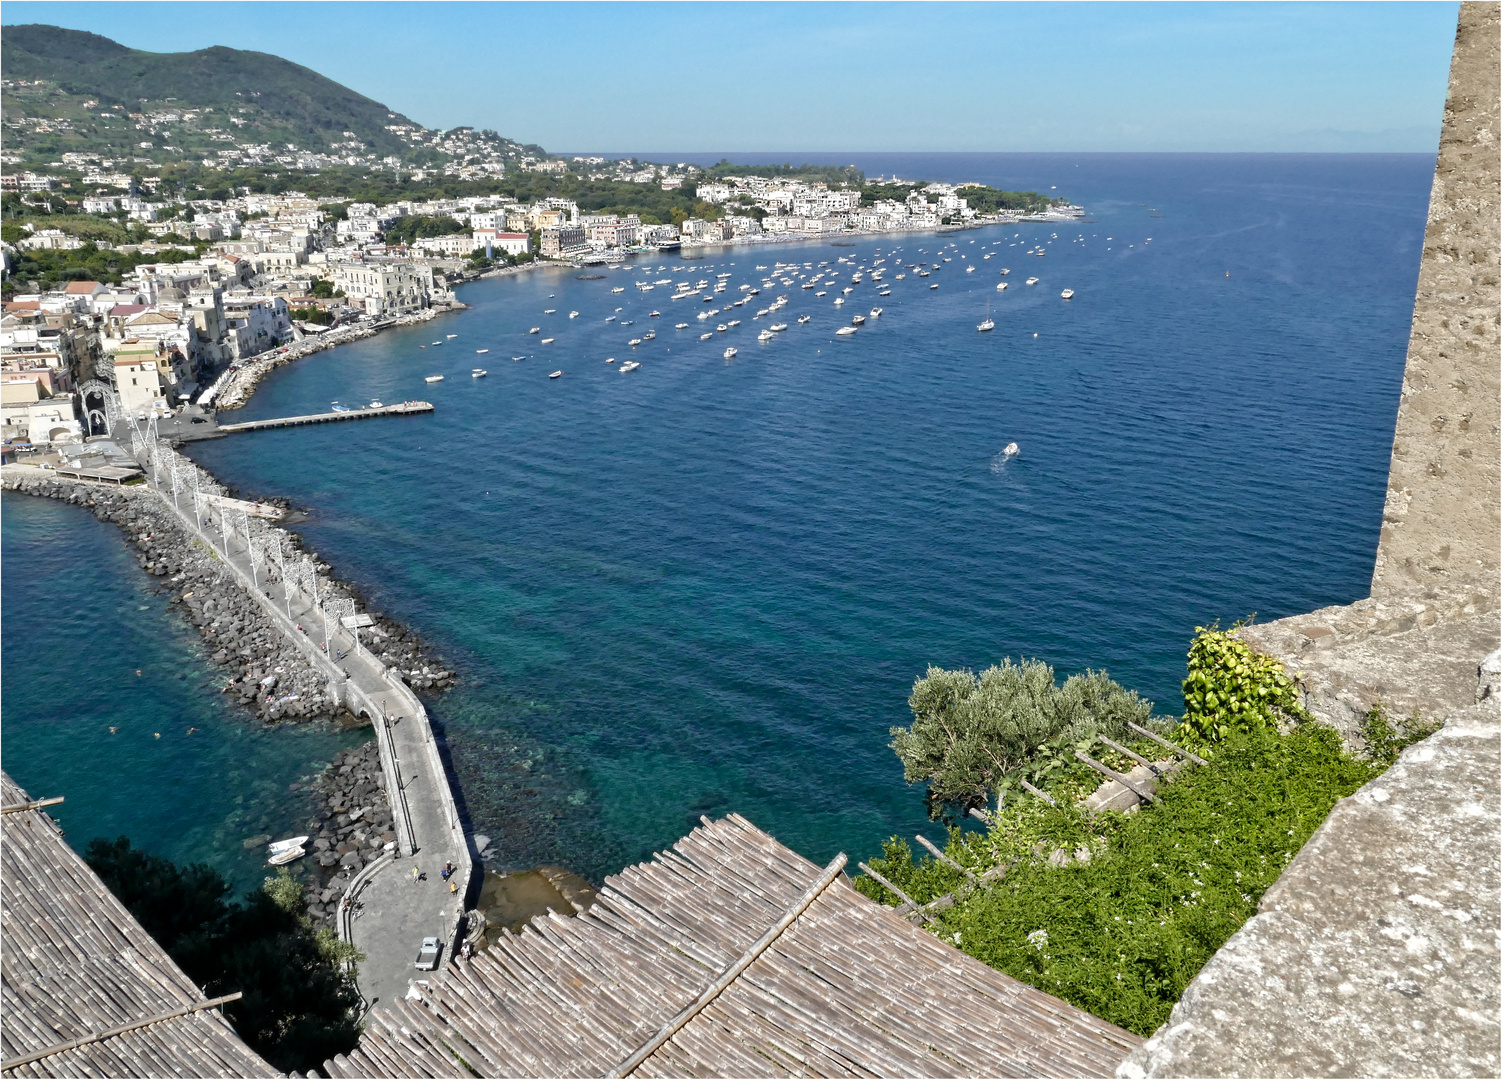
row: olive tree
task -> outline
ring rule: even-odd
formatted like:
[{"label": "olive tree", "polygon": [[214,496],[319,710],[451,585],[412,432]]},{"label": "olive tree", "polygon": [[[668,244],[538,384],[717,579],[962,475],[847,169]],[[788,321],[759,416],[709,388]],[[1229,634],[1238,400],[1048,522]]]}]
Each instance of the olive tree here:
[{"label": "olive tree", "polygon": [[1027,775],[1041,758],[1051,756],[1061,746],[1087,741],[1101,735],[1115,738],[1125,734],[1127,722],[1147,723],[1153,705],[1112,681],[1106,673],[1090,671],[1070,677],[1058,687],[1052,667],[1038,660],[1014,663],[1009,659],[976,675],[968,670],[946,670],[930,666],[924,676],[915,682],[909,703],[914,719],[910,728],[892,728],[892,747],[903,762],[908,783],[927,782],[930,814],[937,817],[946,805],[982,806],[1007,775]]}]

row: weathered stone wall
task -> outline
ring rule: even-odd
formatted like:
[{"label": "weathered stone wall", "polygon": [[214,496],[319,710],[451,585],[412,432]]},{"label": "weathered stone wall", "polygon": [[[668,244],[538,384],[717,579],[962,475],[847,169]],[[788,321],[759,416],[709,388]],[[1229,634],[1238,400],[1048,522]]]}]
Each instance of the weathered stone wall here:
[{"label": "weathered stone wall", "polygon": [[1380,544],[1372,584],[1372,596],[1478,577],[1495,582],[1499,571],[1499,438],[1502,434],[1499,317],[1499,213],[1499,153],[1499,4],[1467,3],[1462,6],[1453,58],[1394,442]]},{"label": "weathered stone wall", "polygon": [[1497,1076],[1502,955],[1499,951],[1499,753],[1502,749],[1499,659],[1499,459],[1502,342],[1499,338],[1499,4],[1462,3],[1393,452],[1384,521],[1370,598],[1240,630],[1248,644],[1281,660],[1297,680],[1305,707],[1359,747],[1363,718],[1373,709],[1445,723],[1441,731],[1405,750],[1398,764],[1334,809],[1259,905],[1259,913],[1216,953],[1186,989],[1166,1025],[1121,1065],[1118,1076]]}]

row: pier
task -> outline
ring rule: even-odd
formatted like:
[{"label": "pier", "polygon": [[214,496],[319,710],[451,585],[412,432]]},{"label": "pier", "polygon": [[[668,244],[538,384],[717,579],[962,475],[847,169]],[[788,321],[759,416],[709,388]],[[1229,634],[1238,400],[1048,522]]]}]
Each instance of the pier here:
[{"label": "pier", "polygon": [[346,411],[339,411],[229,424],[216,424],[213,428],[214,433],[223,434],[334,422],[360,420],[384,416],[414,415],[434,412],[434,404],[424,401],[410,401],[377,408],[351,408]]}]

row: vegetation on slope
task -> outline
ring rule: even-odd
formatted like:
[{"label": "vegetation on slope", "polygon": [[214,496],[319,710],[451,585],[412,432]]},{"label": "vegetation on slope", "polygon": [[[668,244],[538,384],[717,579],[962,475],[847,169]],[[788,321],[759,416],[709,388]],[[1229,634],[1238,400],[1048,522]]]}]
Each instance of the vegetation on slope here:
[{"label": "vegetation on slope", "polygon": [[127,837],[113,842],[97,838],[88,845],[84,858],[131,913],[205,994],[212,997],[239,991],[245,996],[225,1006],[225,1013],[243,1040],[277,1069],[303,1073],[356,1045],[361,998],[343,964],[356,954],[326,929],[314,930],[305,915],[302,888],[284,869],[238,903],[227,899],[231,888],[215,870],[201,863],[179,868],[169,860],[131,848]]},{"label": "vegetation on slope", "polygon": [[[1026,761],[990,786],[1005,793],[985,831],[950,829],[946,854],[977,875],[997,867],[1007,868],[999,880],[973,890],[962,875],[928,856],[915,861],[907,842],[894,836],[870,867],[921,904],[958,889],[954,906],[935,912],[930,929],[981,961],[1145,1037],[1162,1024],[1185,987],[1214,952],[1253,915],[1262,896],[1338,801],[1382,773],[1403,747],[1434,730],[1416,722],[1395,722],[1377,710],[1366,721],[1367,756],[1350,755],[1335,732],[1299,710],[1282,666],[1216,629],[1201,630],[1191,650],[1185,703],[1194,719],[1172,732],[1207,758],[1207,766],[1184,766],[1157,791],[1161,801],[1128,813],[1086,811],[1077,801],[1100,781],[1085,765],[1060,766],[1037,784],[1057,800],[1057,807],[1006,784],[1029,769]],[[898,898],[873,878],[856,878],[859,891],[885,904]],[[1124,773],[1134,762],[1097,745],[1090,753]],[[1167,756],[1148,739],[1119,740],[1145,757]],[[915,688],[915,715],[926,700]]]}]

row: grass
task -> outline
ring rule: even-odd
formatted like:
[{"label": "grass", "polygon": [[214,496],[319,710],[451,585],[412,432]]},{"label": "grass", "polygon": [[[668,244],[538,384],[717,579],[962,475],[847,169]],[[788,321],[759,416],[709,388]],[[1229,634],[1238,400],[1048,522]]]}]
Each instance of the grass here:
[{"label": "grass", "polygon": [[[988,965],[1145,1037],[1165,1021],[1184,988],[1214,952],[1253,915],[1262,896],[1338,801],[1381,773],[1387,764],[1351,757],[1332,729],[1308,722],[1281,736],[1274,731],[1235,734],[1219,745],[1209,766],[1189,768],[1160,790],[1161,803],[1130,814],[1110,812],[1089,816],[1064,797],[1055,809],[1028,795],[1011,796],[986,833],[951,830],[947,854],[973,871],[1015,863],[1000,882],[962,897],[954,907],[939,913],[939,935]],[[915,862],[906,843],[894,838],[870,865],[922,903],[961,885],[962,876],[926,857]],[[874,880],[861,876],[855,884],[866,895],[887,904],[897,900]],[[1049,862],[1049,854],[1087,849],[1088,861]]]}]

